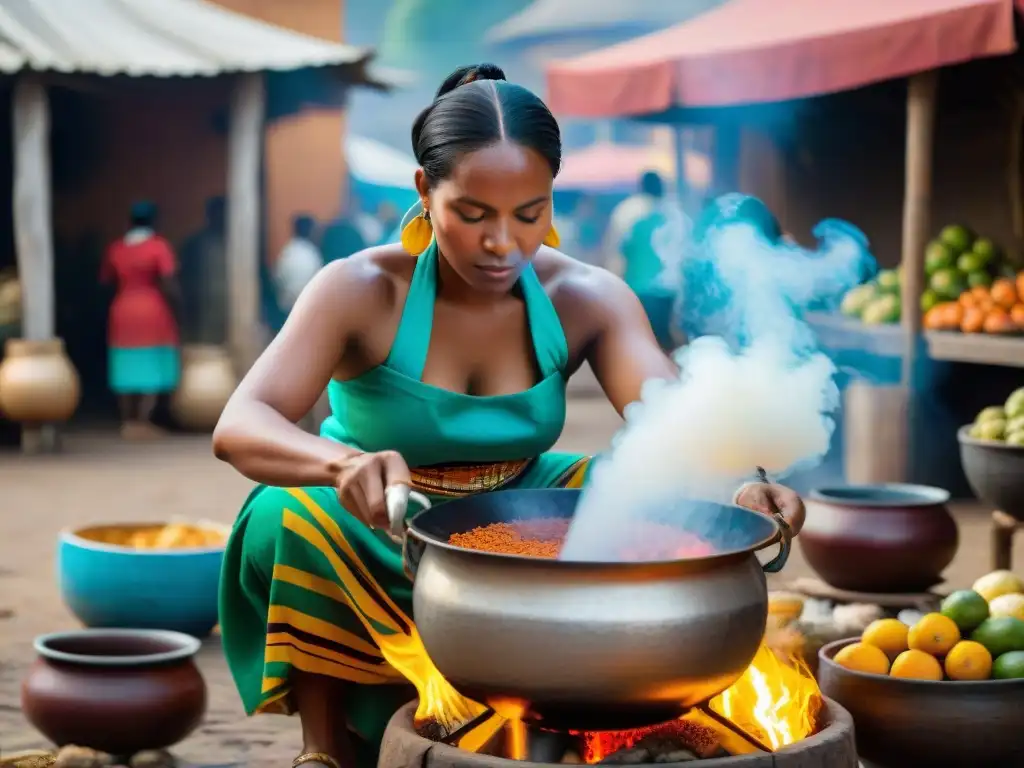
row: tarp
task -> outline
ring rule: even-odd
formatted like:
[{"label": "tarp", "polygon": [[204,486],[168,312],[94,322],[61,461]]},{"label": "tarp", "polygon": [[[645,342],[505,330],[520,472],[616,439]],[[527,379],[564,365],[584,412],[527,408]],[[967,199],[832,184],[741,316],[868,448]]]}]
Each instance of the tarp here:
[{"label": "tarp", "polygon": [[[555,181],[555,189],[562,191],[576,191],[596,193],[631,192],[636,189],[640,175],[646,171],[654,171],[670,181],[675,178],[675,159],[671,152],[654,147],[616,144],[605,142],[599,142],[564,156],[561,170]],[[697,188],[705,187],[711,175],[707,156],[697,152],[688,151],[684,153],[683,166],[688,183]]]},{"label": "tarp", "polygon": [[571,59],[554,62],[547,69],[548,104],[557,115],[602,118],[650,115],[681,107],[710,107],[781,101],[841,91],[974,59],[1014,52],[1013,0],[733,0],[683,24]]},{"label": "tarp", "polygon": [[[209,76],[233,72],[282,71],[327,67],[353,67],[353,79],[362,79],[362,68],[372,56],[372,49],[339,44],[272,25],[201,0],[1,0],[0,5],[0,72],[12,73],[25,70],[106,75],[153,76]],[[380,83],[381,73],[374,73],[373,80]]]}]

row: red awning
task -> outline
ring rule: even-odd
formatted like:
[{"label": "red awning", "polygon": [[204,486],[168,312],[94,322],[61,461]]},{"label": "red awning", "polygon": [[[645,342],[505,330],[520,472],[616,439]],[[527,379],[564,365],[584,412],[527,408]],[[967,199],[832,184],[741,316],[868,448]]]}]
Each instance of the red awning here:
[{"label": "red awning", "polygon": [[840,91],[982,57],[1014,52],[1013,3],[1024,7],[1024,0],[732,0],[684,24],[571,59],[550,64],[547,70],[548,104],[556,114],[600,118],[656,114],[674,107],[710,107],[786,100]]}]

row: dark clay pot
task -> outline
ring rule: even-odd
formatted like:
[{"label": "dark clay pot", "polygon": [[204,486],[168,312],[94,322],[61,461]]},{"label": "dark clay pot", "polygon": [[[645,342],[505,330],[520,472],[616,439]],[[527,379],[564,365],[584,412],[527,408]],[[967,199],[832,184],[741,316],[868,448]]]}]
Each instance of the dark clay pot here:
[{"label": "dark clay pot", "polygon": [[983,440],[972,438],[969,433],[970,425],[959,429],[958,438],[963,469],[971,489],[980,500],[1020,521],[1024,521],[1024,446],[1008,445],[1002,442]]},{"label": "dark clay pot", "polygon": [[116,629],[93,629],[43,635],[34,641],[38,657],[22,684],[21,702],[25,718],[46,737],[59,746],[73,744],[120,756],[144,750],[167,748],[186,738],[200,723],[205,712],[207,700],[206,686],[193,660],[201,643],[190,636],[168,631]]},{"label": "dark clay pot", "polygon": [[872,593],[913,593],[926,591],[942,581],[941,574],[954,558],[958,545],[958,528],[946,505],[950,493],[939,488],[902,484],[881,484],[818,489],[811,492],[806,499],[807,515],[806,522],[797,540],[808,563],[827,584],[836,589]]}]

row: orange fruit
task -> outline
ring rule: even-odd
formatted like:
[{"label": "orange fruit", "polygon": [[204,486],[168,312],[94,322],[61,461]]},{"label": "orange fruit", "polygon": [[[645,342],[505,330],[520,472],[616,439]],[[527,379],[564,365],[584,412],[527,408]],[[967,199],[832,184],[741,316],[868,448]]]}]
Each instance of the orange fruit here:
[{"label": "orange fruit", "polygon": [[957,300],[957,303],[966,308],[977,306],[977,297],[969,290],[961,294]]},{"label": "orange fruit", "polygon": [[893,663],[890,672],[891,677],[906,679],[941,681],[943,677],[943,668],[936,658],[922,651],[911,649],[900,654]]},{"label": "orange fruit", "polygon": [[943,656],[951,650],[961,638],[959,629],[953,620],[939,613],[928,613],[910,628],[908,635],[908,645],[910,649],[921,651],[933,656]]},{"label": "orange fruit", "polygon": [[843,648],[834,657],[835,663],[847,669],[870,674],[883,675],[887,674],[889,670],[889,659],[881,649],[865,643],[857,642]]},{"label": "orange fruit", "polygon": [[992,300],[999,306],[1008,310],[1019,300],[1014,282],[1005,278],[999,278],[993,282],[989,290]]},{"label": "orange fruit", "polygon": [[943,305],[944,309],[942,318],[944,330],[958,330],[963,320],[965,308],[956,302],[950,302]]},{"label": "orange fruit", "polygon": [[933,307],[926,312],[923,317],[922,323],[924,330],[945,330],[946,328],[944,321],[946,314],[946,308],[941,303]]},{"label": "orange fruit", "polygon": [[1008,312],[1000,307],[996,307],[987,313],[983,325],[983,329],[986,333],[993,334],[1009,333],[1017,330]]},{"label": "orange fruit", "polygon": [[876,647],[885,652],[889,659],[894,659],[902,652],[908,650],[908,639],[909,627],[897,619],[889,618],[876,620],[867,626],[862,635],[862,642]]},{"label": "orange fruit", "polygon": [[984,310],[978,307],[964,309],[960,325],[960,330],[965,333],[977,333],[983,330],[986,314]]},{"label": "orange fruit", "polygon": [[1010,317],[1013,323],[1017,326],[1018,330],[1024,330],[1024,303],[1018,303],[1011,308]]},{"label": "orange fruit", "polygon": [[1024,271],[1020,271],[1017,275],[1015,283],[1018,295],[1023,302],[1024,300]]},{"label": "orange fruit", "polygon": [[988,287],[979,285],[970,289],[970,294],[975,298],[975,304],[979,301],[986,301],[991,300],[991,295]]},{"label": "orange fruit", "polygon": [[990,678],[993,662],[992,655],[984,646],[977,642],[967,640],[959,642],[950,650],[945,659],[944,666],[946,675],[952,680],[985,680]]}]

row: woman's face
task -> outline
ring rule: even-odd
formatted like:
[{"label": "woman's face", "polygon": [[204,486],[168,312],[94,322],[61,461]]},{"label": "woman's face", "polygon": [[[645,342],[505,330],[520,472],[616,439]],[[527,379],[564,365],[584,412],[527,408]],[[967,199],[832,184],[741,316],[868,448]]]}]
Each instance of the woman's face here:
[{"label": "woman's face", "polygon": [[470,287],[488,293],[503,293],[512,288],[526,264],[533,258],[551,227],[552,215],[552,176],[549,165],[539,153],[511,142],[501,142],[465,155],[459,160],[452,175],[429,190],[422,171],[417,171],[416,184],[430,219],[440,252],[457,275]]}]

